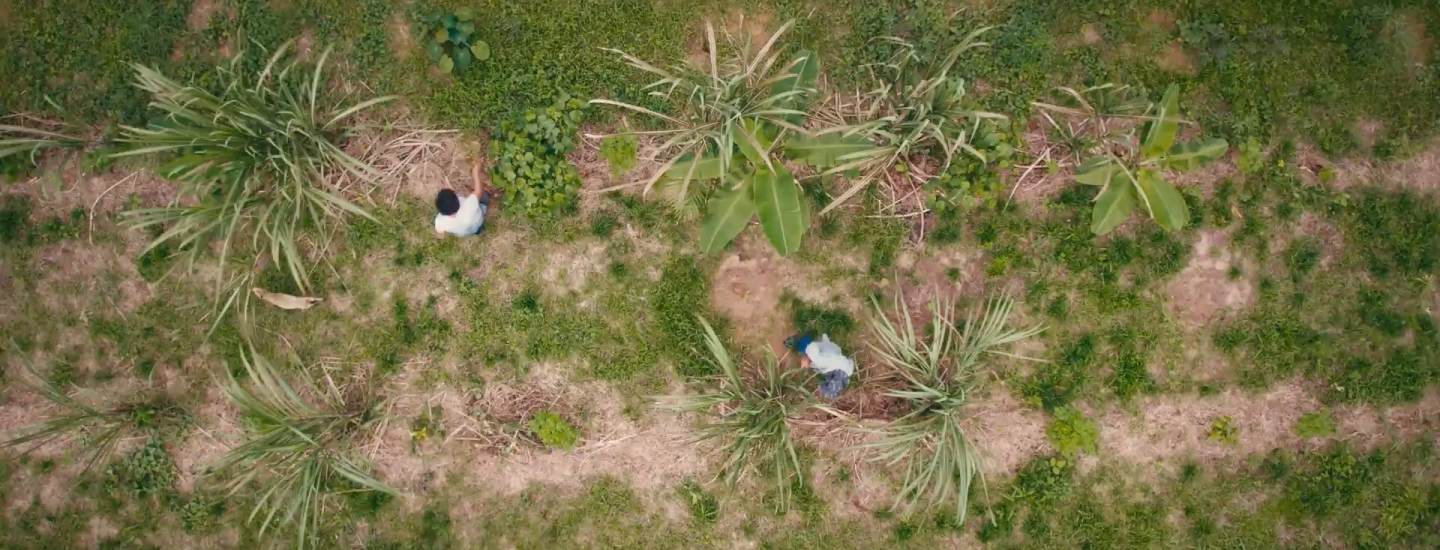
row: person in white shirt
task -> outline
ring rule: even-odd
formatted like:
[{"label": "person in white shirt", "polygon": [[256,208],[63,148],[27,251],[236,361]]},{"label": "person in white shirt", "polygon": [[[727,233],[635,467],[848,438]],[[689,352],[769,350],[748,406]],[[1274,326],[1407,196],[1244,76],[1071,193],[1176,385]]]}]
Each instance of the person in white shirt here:
[{"label": "person in white shirt", "polygon": [[818,392],[823,399],[835,400],[848,384],[849,379],[854,373],[854,360],[845,356],[840,347],[829,339],[827,334],[822,334],[819,341],[804,333],[787,339],[786,344],[792,349],[800,353],[800,368],[810,368],[820,375],[821,379]]},{"label": "person in white shirt", "polygon": [[472,164],[473,193],[461,198],[451,189],[442,189],[436,197],[435,204],[438,212],[434,223],[437,237],[443,238],[448,235],[467,236],[479,234],[490,205],[490,195],[481,177],[479,162]]}]

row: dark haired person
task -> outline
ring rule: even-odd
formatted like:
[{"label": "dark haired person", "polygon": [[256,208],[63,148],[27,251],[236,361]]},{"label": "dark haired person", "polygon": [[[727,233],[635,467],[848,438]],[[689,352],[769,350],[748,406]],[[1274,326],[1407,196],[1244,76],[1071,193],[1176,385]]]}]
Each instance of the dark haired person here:
[{"label": "dark haired person", "polygon": [[478,234],[483,224],[484,218],[488,211],[490,202],[490,196],[481,178],[480,166],[478,162],[472,165],[473,193],[462,198],[450,189],[442,189],[437,196],[435,202],[438,213],[435,219],[435,228],[437,236],[443,238],[448,235],[467,236]]}]

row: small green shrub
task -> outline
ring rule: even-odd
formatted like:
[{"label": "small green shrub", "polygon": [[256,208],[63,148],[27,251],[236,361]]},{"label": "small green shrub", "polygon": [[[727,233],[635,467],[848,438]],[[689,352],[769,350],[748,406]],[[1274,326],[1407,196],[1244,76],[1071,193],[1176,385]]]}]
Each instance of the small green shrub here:
[{"label": "small green shrub", "polygon": [[972,156],[964,156],[955,158],[946,171],[936,176],[926,183],[926,206],[940,217],[978,208],[994,208],[1004,186],[999,174],[992,166]]},{"label": "small green shrub", "polygon": [[1241,173],[1248,174],[1259,172],[1264,166],[1265,159],[1263,148],[1258,139],[1250,137],[1239,146],[1239,154],[1236,160],[1237,166]]},{"label": "small green shrub", "polygon": [[1320,437],[1328,437],[1334,435],[1336,431],[1336,424],[1329,409],[1322,410],[1302,415],[1294,424],[1293,430],[1296,435],[1305,439]]},{"label": "small green shrub", "polygon": [[1062,407],[1054,411],[1054,419],[1046,429],[1046,438],[1065,458],[1073,458],[1082,452],[1096,454],[1098,447],[1098,429],[1094,423],[1085,418],[1083,414],[1077,410],[1067,407]]},{"label": "small green shrub", "polygon": [[565,157],[576,148],[575,134],[584,118],[583,102],[563,96],[547,109],[526,111],[521,117],[505,121],[491,135],[490,150],[496,162],[490,173],[492,182],[505,193],[507,205],[530,216],[544,217],[572,211],[581,183],[579,172]]},{"label": "small green shrub", "polygon": [[687,479],[677,490],[678,495],[687,504],[693,521],[698,524],[714,524],[719,518],[719,505],[717,499],[692,479]]},{"label": "small green shrub", "polygon": [[176,514],[180,519],[182,528],[185,532],[194,534],[205,533],[213,529],[217,523],[218,518],[225,512],[225,500],[208,498],[202,495],[191,499],[174,508]]},{"label": "small green shrub", "polygon": [[158,438],[152,437],[145,444],[131,452],[107,469],[106,476],[111,483],[122,486],[136,497],[144,497],[161,494],[171,490],[176,474],[176,468],[173,460],[167,452],[162,441]]},{"label": "small green shrub", "polygon": [[439,67],[445,73],[463,74],[474,61],[484,62],[490,58],[490,47],[485,41],[471,39],[477,27],[474,18],[475,14],[473,8],[463,7],[450,14],[435,12],[424,17],[423,22],[426,26],[426,46],[428,55]]},{"label": "small green shrub", "polygon": [[[443,441],[445,437],[445,426],[443,420],[443,408],[433,407],[427,404],[423,411],[411,420],[411,452],[415,453],[424,442],[434,439]],[[385,493],[374,493],[381,495]]]},{"label": "small green shrub", "polygon": [[1238,443],[1239,428],[1234,425],[1232,417],[1225,415],[1217,418],[1213,420],[1208,434],[1209,439],[1228,445],[1234,445]]},{"label": "small green shrub", "polygon": [[1091,369],[1099,358],[1096,339],[1093,335],[1085,334],[1062,346],[1055,360],[1040,364],[1034,375],[1024,383],[1023,392],[1027,401],[1034,403],[1049,411],[1055,411],[1078,399],[1090,381]]},{"label": "small green shrub", "polygon": [[638,140],[632,135],[615,135],[603,138],[599,152],[600,157],[607,161],[613,173],[618,176],[634,167],[637,162],[637,154]]},{"label": "small green shrub", "polygon": [[546,446],[566,450],[571,450],[579,439],[579,431],[558,414],[548,411],[542,411],[535,414],[529,422],[529,428]]}]

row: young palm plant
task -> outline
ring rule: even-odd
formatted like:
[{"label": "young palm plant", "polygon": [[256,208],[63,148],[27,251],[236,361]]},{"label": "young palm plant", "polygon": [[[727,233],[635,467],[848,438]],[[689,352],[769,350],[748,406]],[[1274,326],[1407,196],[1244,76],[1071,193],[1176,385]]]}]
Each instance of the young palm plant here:
[{"label": "young palm plant", "polygon": [[291,43],[284,44],[272,56],[261,72],[252,78],[238,71],[239,58],[218,72],[223,88],[218,95],[196,85],[183,85],[146,66],[135,65],[138,87],[152,96],[151,106],[162,114],[147,127],[123,126],[119,142],[128,148],[115,156],[159,155],[168,161],[158,169],[161,176],[179,183],[179,192],[169,206],[127,212],[127,220],[133,227],[162,229],[149,248],[174,240],[190,268],[218,242],[221,269],[216,278],[218,307],[226,274],[226,259],[237,246],[232,241],[238,236],[249,236],[249,250],[269,257],[277,267],[287,271],[301,290],[309,289],[297,236],[311,226],[323,231],[327,223],[348,213],[368,217],[364,211],[336,194],[326,177],[346,171],[364,181],[374,181],[377,171],[343,151],[340,145],[353,132],[348,120],[356,114],[393,98],[379,97],[348,106],[329,99],[322,76],[330,50],[323,52],[310,75],[305,74],[296,59],[282,64]]},{"label": "young palm plant", "polygon": [[962,326],[954,324],[956,303],[938,298],[931,302],[932,317],[926,339],[917,331],[903,298],[897,298],[896,315],[898,326],[887,317],[878,302],[872,299],[874,311],[872,326],[879,342],[871,346],[883,363],[895,370],[904,381],[904,388],[887,391],[887,395],[909,402],[911,412],[874,432],[881,438],[862,447],[876,451],[876,459],[892,465],[904,462],[905,480],[895,505],[908,511],[948,504],[954,507],[957,522],[964,522],[970,490],[977,478],[983,491],[985,484],[980,453],[966,432],[964,408],[980,382],[979,372],[988,354],[1021,357],[1004,351],[1004,347],[1040,333],[1044,327],[1017,329],[1007,326],[1014,304],[1009,298],[990,298],[984,307],[971,312]]},{"label": "young palm plant", "polygon": [[656,154],[668,157],[646,185],[646,193],[662,181],[661,189],[682,209],[696,203],[705,205],[706,214],[701,229],[701,249],[713,254],[724,248],[758,215],[767,238],[781,255],[797,251],[811,215],[793,175],[781,162],[780,152],[797,158],[831,157],[831,144],[811,137],[804,127],[819,71],[818,55],[803,50],[787,63],[782,63],[775,45],[794,23],[790,20],[777,29],[757,51],[749,38],[738,41],[727,35],[732,56],[721,61],[713,26],[705,24],[709,55],[705,69],[682,63],[664,69],[619,50],[612,50],[633,67],[659,77],[646,87],[650,94],[672,104],[677,114],[672,117],[638,105],[603,99],[591,100],[595,104],[607,104],[658,119],[666,129],[634,133],[665,138]]},{"label": "young palm plant", "polygon": [[353,491],[397,492],[373,477],[353,456],[357,438],[367,434],[367,428],[378,419],[376,395],[367,390],[344,394],[327,375],[325,387],[318,386],[302,367],[297,369],[303,382],[303,395],[288,383],[271,362],[251,347],[248,353],[241,352],[243,371],[251,384],[245,385],[227,367],[228,381],[221,384],[222,391],[241,414],[250,433],[249,441],[227,452],[214,471],[231,475],[226,483],[231,496],[258,482],[260,495],[247,521],[260,520],[260,534],[273,527],[295,525],[300,548],[315,544],[322,517],[336,506],[335,498],[339,493]]},{"label": "young palm plant", "polygon": [[[1076,119],[1084,132],[1079,136],[1068,136],[1067,141],[1081,149],[1071,151],[1077,160],[1083,155],[1090,155],[1077,165],[1074,178],[1077,183],[1101,187],[1092,211],[1092,232],[1097,235],[1107,234],[1129,218],[1138,204],[1142,204],[1153,220],[1168,232],[1182,230],[1190,219],[1189,209],[1179,191],[1163,177],[1163,170],[1188,171],[1222,157],[1228,149],[1227,141],[1219,138],[1200,138],[1185,142],[1177,142],[1181,121],[1178,85],[1170,85],[1159,104],[1150,104],[1133,98],[1127,87],[1108,84],[1079,90],[1059,88],[1071,106],[1034,102],[1054,129],[1073,132]],[[1066,122],[1063,128],[1052,114],[1064,117]],[[1137,134],[1135,121],[1143,121]]]},{"label": "young palm plant", "polygon": [[827,126],[815,133],[827,146],[828,157],[810,156],[823,162],[810,164],[825,174],[848,173],[860,175],[851,186],[821,211],[822,215],[846,202],[887,170],[918,155],[942,158],[944,163],[936,173],[943,173],[957,155],[969,154],[985,162],[986,156],[970,143],[986,120],[1002,120],[1004,115],[974,109],[966,96],[965,81],[951,74],[961,55],[970,50],[987,47],[979,38],[992,27],[985,27],[972,32],[939,59],[925,59],[913,45],[900,38],[881,38],[896,45],[897,54],[890,60],[872,67],[876,87],[850,102],[838,97],[819,116]]},{"label": "young palm plant", "polygon": [[72,436],[83,442],[87,455],[85,470],[112,454],[118,442],[127,437],[149,433],[160,428],[182,424],[188,416],[183,409],[160,394],[145,394],[114,401],[102,398],[84,399],[70,395],[66,390],[39,374],[27,359],[24,366],[36,382],[24,384],[59,409],[43,422],[14,432],[0,446],[8,448],[29,445],[25,452],[67,436]]},{"label": "young palm plant", "polygon": [[701,394],[659,397],[657,408],[694,413],[709,418],[696,435],[696,441],[717,440],[721,442],[720,454],[725,457],[719,476],[732,488],[753,472],[773,483],[782,510],[789,505],[791,488],[805,477],[791,435],[789,423],[809,409],[817,408],[836,415],[840,413],[813,401],[803,387],[799,371],[783,369],[774,355],[768,353],[761,369],[752,376],[746,376],[709,324],[703,318],[699,320],[705,330],[706,347],[722,372]]}]

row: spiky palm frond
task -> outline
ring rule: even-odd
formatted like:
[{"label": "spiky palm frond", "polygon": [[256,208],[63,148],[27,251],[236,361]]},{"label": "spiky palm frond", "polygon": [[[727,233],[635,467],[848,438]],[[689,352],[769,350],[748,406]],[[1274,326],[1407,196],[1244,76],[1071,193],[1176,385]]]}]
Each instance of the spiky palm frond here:
[{"label": "spiky palm frond", "polygon": [[239,236],[249,236],[249,249],[267,256],[304,290],[309,284],[297,238],[310,227],[324,228],[326,223],[347,214],[369,217],[363,210],[337,195],[325,178],[345,171],[364,181],[373,181],[377,171],[342,150],[340,144],[353,131],[348,121],[353,115],[393,98],[381,97],[346,106],[329,99],[322,76],[330,50],[323,52],[310,75],[303,74],[297,59],[281,65],[289,47],[288,42],[276,51],[261,72],[252,78],[239,72],[237,60],[219,72],[224,88],[218,95],[198,86],[180,84],[152,68],[135,64],[136,86],[152,96],[151,106],[163,115],[147,127],[124,126],[118,142],[128,147],[115,157],[161,155],[168,159],[158,172],[181,185],[172,205],[128,212],[126,221],[135,228],[159,228],[161,232],[148,249],[173,241],[191,266],[211,251],[209,244],[219,241],[221,269],[216,278],[217,298],[225,277],[224,260],[236,247],[232,241]]},{"label": "spiky palm frond", "polygon": [[83,399],[71,395],[63,388],[38,373],[27,357],[24,364],[34,381],[21,383],[60,409],[42,422],[13,432],[0,446],[8,448],[27,446],[26,452],[65,437],[75,437],[83,442],[88,457],[85,462],[86,470],[112,454],[118,442],[128,436],[147,432],[186,417],[185,410],[161,395],[141,395],[114,401],[98,397]]},{"label": "spiky palm frond", "polygon": [[710,325],[702,317],[700,321],[705,331],[706,348],[723,374],[708,382],[704,394],[661,396],[655,405],[663,409],[694,413],[707,419],[696,435],[695,441],[720,441],[720,454],[724,459],[718,477],[732,488],[754,472],[773,483],[782,508],[789,505],[791,487],[805,477],[790,431],[790,421],[809,409],[818,407],[837,414],[812,400],[804,389],[798,372],[781,368],[778,360],[768,352],[765,361],[754,377],[746,377]]},{"label": "spiky palm frond", "polygon": [[84,170],[88,163],[80,162],[99,143],[86,136],[88,130],[79,126],[56,121],[44,120],[24,114],[15,114],[3,118],[19,123],[15,124],[0,124],[0,179],[17,180],[45,164],[40,176],[45,178],[41,190],[46,193],[60,190],[65,169],[73,164],[79,164]]},{"label": "spiky palm frond", "polygon": [[288,383],[269,360],[251,348],[240,355],[248,386],[227,369],[228,381],[220,385],[223,392],[245,419],[250,436],[245,443],[230,450],[218,463],[215,471],[230,474],[226,484],[232,496],[257,481],[261,486],[258,500],[248,517],[248,522],[260,518],[260,534],[271,528],[294,525],[301,548],[314,543],[323,516],[334,506],[333,497],[348,485],[358,490],[397,493],[374,477],[353,457],[356,441],[377,418],[374,395],[368,391],[360,392],[360,402],[349,401],[328,376],[326,386],[320,386],[301,368],[304,396]]},{"label": "spiky palm frond", "polygon": [[876,81],[875,87],[852,102],[838,101],[822,112],[821,118],[830,126],[816,132],[865,137],[878,145],[874,149],[847,157],[842,165],[827,169],[826,173],[860,172],[856,182],[822,210],[822,215],[847,201],[862,190],[879,175],[899,162],[918,154],[937,155],[942,159],[941,172],[959,155],[970,155],[984,161],[985,155],[970,144],[983,121],[1005,119],[1003,115],[975,109],[967,99],[964,80],[951,75],[956,63],[965,52],[989,46],[979,38],[994,27],[984,27],[972,32],[938,59],[925,59],[914,45],[898,37],[881,38],[897,46],[897,53],[891,60],[870,67]]},{"label": "spiky palm frond", "polygon": [[1110,147],[1133,148],[1130,140],[1134,125],[1120,124],[1121,121],[1145,121],[1152,104],[1145,100],[1142,94],[1130,86],[1108,83],[1079,89],[1061,86],[1054,90],[1059,99],[1054,102],[1032,102],[1058,136],[1061,143],[1078,162],[1078,156],[1104,152]]},{"label": "spiky palm frond", "polygon": [[902,296],[896,300],[895,315],[900,324],[891,321],[874,298],[872,326],[879,342],[871,345],[879,358],[902,377],[906,387],[885,392],[910,404],[911,412],[875,431],[881,439],[861,447],[876,451],[876,460],[891,464],[903,463],[907,476],[895,504],[910,511],[948,503],[954,507],[957,521],[964,522],[970,491],[977,477],[982,488],[986,488],[979,451],[964,429],[964,408],[978,383],[977,374],[987,353],[1019,357],[999,349],[1042,332],[1043,327],[1014,329],[1007,326],[1014,304],[1009,298],[989,299],[983,309],[972,311],[960,327],[954,323],[955,302],[938,298],[932,301],[928,336],[917,330]]}]

